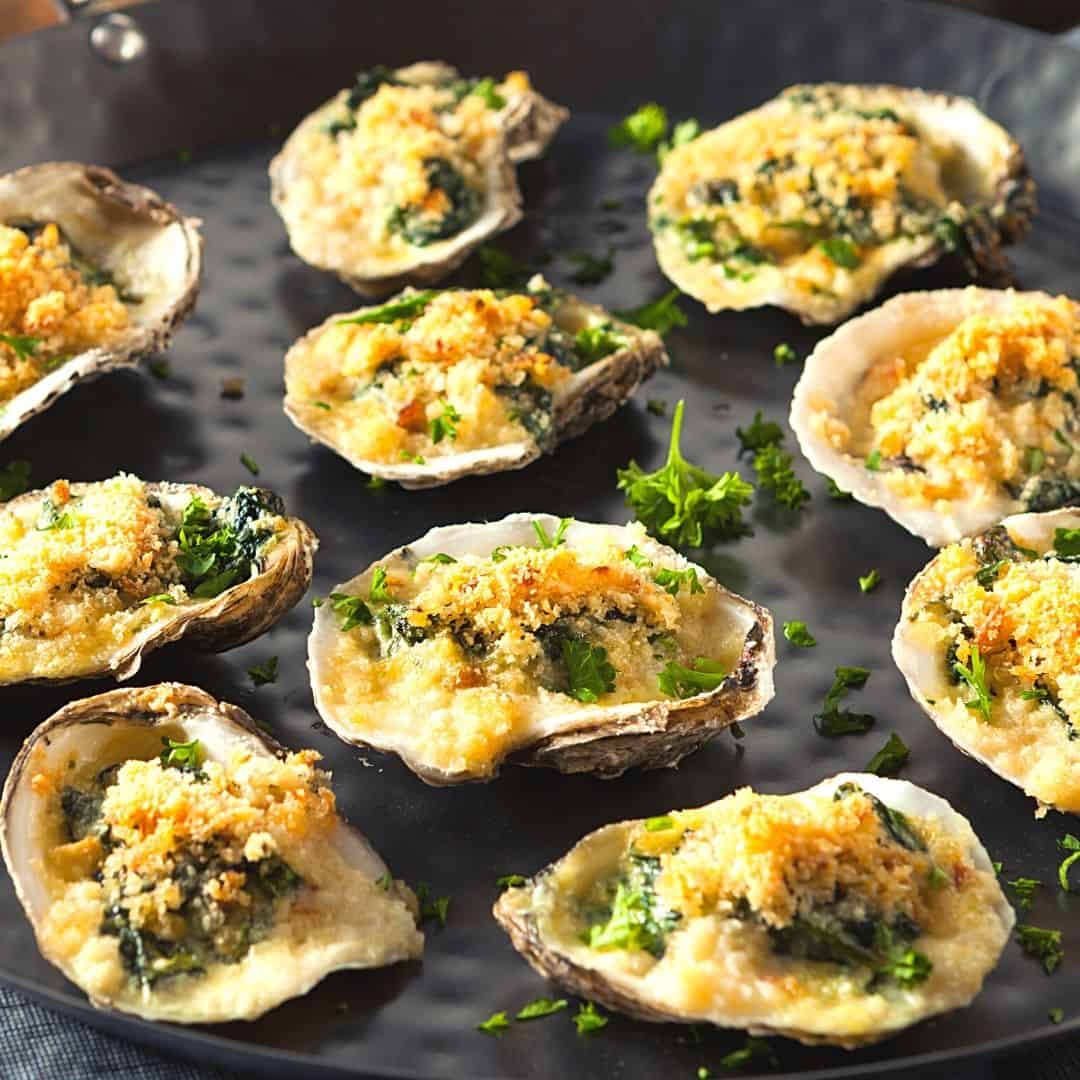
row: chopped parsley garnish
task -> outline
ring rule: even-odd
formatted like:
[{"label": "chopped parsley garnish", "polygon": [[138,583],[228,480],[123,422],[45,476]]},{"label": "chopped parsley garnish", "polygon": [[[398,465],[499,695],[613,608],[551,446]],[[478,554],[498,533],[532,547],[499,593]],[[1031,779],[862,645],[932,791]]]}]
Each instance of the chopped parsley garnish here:
[{"label": "chopped parsley garnish", "polygon": [[569,695],[584,703],[595,703],[602,694],[609,693],[615,690],[616,670],[610,662],[605,648],[592,646],[581,638],[568,635],[562,638],[561,650],[569,681]]},{"label": "chopped parsley garnish", "polygon": [[982,567],[976,572],[975,577],[977,582],[982,589],[990,590],[997,579],[1001,570],[1007,565],[1010,560],[1004,559],[999,559]]},{"label": "chopped parsley garnish", "polygon": [[498,1036],[508,1029],[510,1024],[505,1011],[499,1011],[494,1013],[487,1019],[477,1025],[477,1029],[486,1033]]},{"label": "chopped parsley garnish", "polygon": [[497,887],[501,889],[524,887],[527,883],[527,878],[519,874],[510,874],[499,877],[496,881]]},{"label": "chopped parsley garnish", "polygon": [[147,367],[151,375],[158,380],[164,380],[168,378],[171,372],[171,367],[169,361],[165,359],[156,359],[148,362]]},{"label": "chopped parsley garnish", "polygon": [[582,360],[589,364],[593,363],[611,354],[624,346],[625,342],[621,335],[611,329],[611,325],[605,323],[594,326],[583,327],[574,335],[574,350]]},{"label": "chopped parsley garnish", "polygon": [[755,453],[767,447],[778,444],[783,441],[784,435],[780,425],[771,421],[764,421],[762,411],[757,410],[752,421],[745,430],[740,427],[735,430],[741,445],[739,454]]},{"label": "chopped parsley garnish", "polygon": [[826,477],[827,493],[830,498],[837,501],[850,501],[854,498],[850,493],[842,490],[831,477]]},{"label": "chopped parsley garnish", "polygon": [[549,536],[542,522],[534,520],[532,524],[538,539],[538,546],[543,549],[551,549],[562,545],[565,541],[565,535],[573,519],[568,518],[561,518],[553,535]]},{"label": "chopped parsley garnish", "polygon": [[432,920],[437,920],[441,926],[446,927],[450,900],[449,896],[431,897],[430,887],[425,883],[421,882],[416,886],[415,893],[420,906],[420,918],[421,922]]},{"label": "chopped parsley garnish", "polygon": [[328,403],[324,401],[317,401],[313,402],[314,407],[315,407],[325,411],[332,411],[332,406]]},{"label": "chopped parsley garnish", "polygon": [[453,557],[445,553],[437,553],[422,560],[423,563],[434,563],[444,565],[454,564],[458,561]]},{"label": "chopped parsley garnish", "polygon": [[495,79],[489,76],[478,80],[471,86],[469,93],[480,97],[489,109],[498,110],[504,109],[507,103],[505,98],[496,89],[497,85]]},{"label": "chopped parsley garnish", "polygon": [[566,258],[576,266],[569,276],[576,283],[582,285],[592,285],[600,283],[610,276],[614,269],[613,252],[610,248],[605,256],[598,256],[585,252],[571,253]]},{"label": "chopped parsley garnish", "polygon": [[0,471],[0,502],[5,502],[28,491],[32,468],[29,461],[23,460],[14,460],[7,463]]},{"label": "chopped parsley garnish", "polygon": [[275,655],[263,664],[254,665],[246,670],[255,687],[271,684],[277,681],[278,674],[279,658]]},{"label": "chopped parsley garnish", "polygon": [[792,345],[785,343],[780,343],[773,349],[773,354],[775,366],[780,367],[798,362],[798,356]]},{"label": "chopped parsley garnish", "polygon": [[869,679],[870,673],[868,669],[854,666],[842,666],[835,669],[833,685],[826,694],[822,711],[813,717],[815,729],[823,736],[834,737],[851,734],[862,734],[869,730],[875,722],[874,715],[857,713],[839,708],[840,702],[850,689],[861,689]]},{"label": "chopped parsley garnish", "polygon": [[674,820],[670,815],[653,816],[645,820],[644,827],[647,832],[667,831],[673,828],[675,824]]},{"label": "chopped parsley garnish", "polygon": [[13,351],[17,360],[27,362],[33,357],[41,343],[41,339],[30,335],[8,334],[0,333],[0,344],[5,345]]},{"label": "chopped parsley garnish", "polygon": [[[766,1066],[776,1068],[780,1062],[771,1046],[764,1038],[752,1036],[747,1038],[745,1044],[720,1058],[719,1067],[726,1071],[738,1071],[757,1061],[763,1062]],[[700,1067],[697,1074],[699,1080],[711,1080],[712,1074],[708,1068]]]},{"label": "chopped parsley garnish", "polygon": [[652,153],[666,136],[668,131],[668,119],[666,110],[654,101],[640,107],[608,130],[608,139],[611,146],[618,148],[629,147],[642,154]]},{"label": "chopped parsley garnish", "polygon": [[373,621],[373,617],[367,605],[360,597],[343,593],[331,593],[329,598],[331,602],[331,609],[342,617],[342,622],[339,628],[341,632],[347,632],[361,625],[370,625]]},{"label": "chopped parsley garnish", "polygon": [[985,664],[978,646],[972,643],[968,667],[957,660],[952,666],[956,676],[967,684],[975,695],[974,699],[966,703],[967,708],[978,713],[986,723],[990,723],[992,718],[992,708],[991,693],[987,684]]},{"label": "chopped parsley garnish", "polygon": [[658,685],[661,692],[669,696],[685,699],[706,692],[714,690],[722,684],[728,672],[717,662],[704,657],[696,657],[691,669],[669,660],[658,676]]},{"label": "chopped parsley garnish", "polygon": [[674,288],[656,300],[633,309],[616,312],[618,318],[644,329],[652,329],[663,337],[674,328],[685,327],[688,323],[687,315],[678,307],[678,300],[682,294]]},{"label": "chopped parsley garnish", "polygon": [[157,604],[165,604],[175,606],[177,603],[176,599],[169,593],[159,593],[146,597],[140,601],[138,605],[143,606]]},{"label": "chopped parsley garnish", "polygon": [[527,1004],[516,1013],[515,1020],[524,1021],[549,1016],[566,1009],[569,1003],[566,999],[555,999],[539,998]]},{"label": "chopped parsley garnish", "polygon": [[480,280],[484,286],[494,289],[510,289],[522,286],[531,275],[531,269],[510,253],[492,245],[482,245],[476,254],[480,265]]},{"label": "chopped parsley garnish", "polygon": [[577,1014],[572,1018],[579,1036],[589,1035],[604,1028],[609,1023],[608,1018],[599,1012],[594,1003],[586,1002],[581,1005]]},{"label": "chopped parsley garnish", "polygon": [[794,620],[783,622],[783,629],[784,637],[793,645],[803,648],[809,648],[817,645],[816,640],[807,628],[807,624],[802,621]]},{"label": "chopped parsley garnish", "polygon": [[1045,465],[1046,457],[1045,453],[1041,448],[1035,447],[1028,447],[1025,454],[1025,468],[1028,473],[1033,475],[1039,473]]},{"label": "chopped parsley garnish", "polygon": [[778,504],[792,510],[798,510],[812,497],[793,470],[793,457],[777,445],[768,445],[755,454],[753,465],[760,490],[770,491]]},{"label": "chopped parsley garnish", "polygon": [[882,455],[880,449],[873,449],[867,456],[864,463],[867,470],[872,471],[879,471],[881,467]]},{"label": "chopped parsley garnish", "polygon": [[1071,834],[1067,834],[1057,842],[1061,849],[1069,853],[1060,864],[1058,871],[1058,878],[1061,888],[1066,892],[1070,891],[1069,872],[1071,868],[1080,858],[1080,839]]},{"label": "chopped parsley garnish", "polygon": [[422,465],[426,464],[426,458],[419,454],[413,453],[402,448],[400,455],[402,459],[417,465]]},{"label": "chopped parsley garnish", "polygon": [[439,443],[444,437],[454,441],[457,437],[457,424],[462,418],[454,406],[444,399],[440,399],[439,403],[443,410],[440,415],[429,421],[429,434],[433,443]]},{"label": "chopped parsley garnish", "polygon": [[386,486],[386,480],[380,476],[373,475],[369,476],[365,485],[366,489],[373,492],[382,491]]},{"label": "chopped parsley garnish", "polygon": [[863,593],[868,593],[874,590],[880,584],[881,576],[880,571],[875,568],[870,570],[867,574],[858,577],[858,581],[860,589]]},{"label": "chopped parsley garnish", "polygon": [[375,884],[386,892],[390,891],[393,884],[393,878],[389,872],[386,872],[375,879]]},{"label": "chopped parsley garnish", "polygon": [[51,531],[71,528],[74,524],[74,519],[68,511],[61,512],[51,499],[46,499],[41,506],[35,526],[37,531]]},{"label": "chopped parsley garnish", "polygon": [[847,237],[840,235],[835,235],[819,242],[818,247],[834,264],[845,269],[856,269],[861,263],[857,250],[853,242]]},{"label": "chopped parsley garnish", "polygon": [[1018,924],[1015,931],[1017,942],[1025,953],[1040,962],[1046,974],[1050,975],[1056,970],[1064,956],[1061,931],[1040,928],[1029,924]]},{"label": "chopped parsley garnish", "polygon": [[877,971],[877,976],[890,979],[903,987],[910,987],[925,981],[932,971],[932,963],[926,955],[911,948],[902,948],[891,951],[884,964]]},{"label": "chopped parsley garnish", "polygon": [[502,561],[507,557],[506,553],[512,549],[512,545],[500,545],[491,550],[490,557],[493,562],[498,563]]},{"label": "chopped parsley garnish", "polygon": [[642,553],[636,545],[635,545],[623,552],[624,558],[640,569],[652,565],[651,561]]},{"label": "chopped parsley garnish", "polygon": [[246,453],[242,453],[240,456],[240,463],[254,476],[259,475],[260,469],[259,465]]},{"label": "chopped parsley garnish", "polygon": [[654,576],[652,580],[672,596],[677,596],[681,587],[687,587],[691,594],[702,594],[704,590],[699,581],[696,571],[693,567],[689,567],[684,570],[676,570],[665,568],[661,569]]},{"label": "chopped parsley garnish", "polygon": [[1053,545],[1056,555],[1063,559],[1073,559],[1080,558],[1080,528],[1071,529],[1059,527],[1055,528]]},{"label": "chopped parsley garnish", "polygon": [[690,142],[697,138],[701,133],[702,129],[699,121],[694,118],[689,118],[675,124],[670,139],[661,140],[657,148],[657,155],[658,163],[662,164],[668,154],[672,149]]},{"label": "chopped parsley garnish", "polygon": [[652,473],[645,473],[634,461],[617,472],[617,487],[625,493],[627,503],[634,511],[636,517],[656,537],[681,546],[700,547],[711,539],[734,539],[749,532],[742,516],[742,507],[750,502],[754,488],[736,472],[727,472],[718,477],[688,462],[681,454],[680,439],[685,403],[681,399],[675,409],[667,461],[662,468]]},{"label": "chopped parsley garnish", "polygon": [[408,296],[392,300],[380,306],[363,311],[352,316],[337,320],[337,325],[382,323],[392,323],[402,319],[411,319],[419,316],[437,294],[437,290],[426,290],[413,293]]},{"label": "chopped parsley garnish", "polygon": [[385,567],[379,566],[374,569],[369,590],[369,601],[374,603],[381,602],[389,602],[393,599],[388,590],[387,581],[387,575]]},{"label": "chopped parsley garnish", "polygon": [[668,409],[668,404],[665,400],[659,399],[648,399],[646,403],[646,408],[652,415],[660,417],[666,417]]},{"label": "chopped parsley garnish", "polygon": [[1049,1010],[1047,1015],[1051,1023],[1056,1024],[1060,1024],[1064,1018],[1064,1009],[1057,1007]]},{"label": "chopped parsley garnish", "polygon": [[193,772],[198,772],[202,762],[202,751],[198,738],[187,742],[176,741],[164,735],[161,740],[163,748],[159,756],[162,766],[176,768],[182,771]]},{"label": "chopped parsley garnish", "polygon": [[910,756],[910,750],[899,735],[894,732],[889,737],[885,745],[871,758],[864,771],[881,776],[895,776],[907,762]]},{"label": "chopped parsley garnish", "polygon": [[1022,877],[1005,882],[1016,894],[1018,907],[1024,910],[1029,909],[1033,902],[1036,890],[1042,887],[1042,882],[1038,879]]}]

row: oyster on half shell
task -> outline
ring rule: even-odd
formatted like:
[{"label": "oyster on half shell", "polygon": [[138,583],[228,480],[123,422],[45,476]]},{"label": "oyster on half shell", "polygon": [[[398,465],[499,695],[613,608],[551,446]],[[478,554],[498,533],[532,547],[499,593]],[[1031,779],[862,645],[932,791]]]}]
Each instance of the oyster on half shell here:
[{"label": "oyster on half shell", "polygon": [[616,319],[601,308],[554,289],[536,276],[526,288],[511,294],[482,290],[405,291],[385,304],[331,317],[291,346],[285,362],[285,412],[298,427],[366,473],[415,489],[444,484],[466,476],[520,468],[610,416],[668,358],[660,335]]},{"label": "oyster on half shell", "polygon": [[795,85],[766,103],[668,152],[649,196],[650,224],[661,269],[679,288],[700,300],[711,311],[773,305],[789,310],[807,323],[836,323],[872,297],[900,268],[928,266],[952,251],[962,256],[972,272],[1003,273],[1002,245],[1023,237],[1034,211],[1034,189],[1021,150],[1009,134],[967,98],[885,85]]},{"label": "oyster on half shell", "polygon": [[333,272],[363,296],[382,297],[408,284],[427,285],[440,281],[486,239],[514,225],[521,218],[521,197],[513,166],[542,154],[569,112],[538,95],[524,72],[511,72],[503,80],[463,78],[455,69],[441,62],[422,62],[394,70],[382,67],[359,73],[353,85],[303,119],[270,164],[271,198],[285,224],[293,251],[310,265]]},{"label": "oyster on half shell", "polygon": [[523,885],[503,892],[493,915],[531,966],[572,992],[642,1020],[710,1024],[851,1048],[887,1037],[925,1018],[965,1006],[976,996],[1008,940],[1015,919],[986,852],[966,819],[941,798],[908,782],[845,772],[797,794],[759,795],[747,788],[703,807],[601,827]]},{"label": "oyster on half shell", "polygon": [[380,967],[417,957],[424,944],[415,922],[416,899],[403,883],[395,882],[367,840],[338,814],[328,779],[313,750],[291,753],[257,728],[249,714],[188,685],[163,684],[111,692],[69,704],[36,728],[19,753],[5,783],[0,811],[0,837],[5,863],[43,955],[101,1007],[111,1007],[149,1019],[198,1024],[255,1018],[289,998],[303,995],[333,970]]},{"label": "oyster on half shell", "polygon": [[63,681],[107,674],[122,680],[137,672],[144,654],[182,637],[212,651],[231,649],[263,633],[297,603],[310,584],[317,539],[304,522],[287,516],[280,498],[268,490],[243,487],[227,499],[198,484],[147,483],[124,473],[111,480],[93,483],[56,482],[47,489],[29,492],[0,506],[0,659],[0,686],[18,683]]},{"label": "oyster on half shell", "polygon": [[937,727],[959,748],[1048,808],[1080,814],[1080,649],[1077,644],[1077,626],[1080,619],[1080,568],[1077,564],[1080,509],[1070,508],[1041,513],[1012,515],[983,533],[944,548],[919,572],[906,591],[892,645],[893,657],[913,696]]},{"label": "oyster on half shell", "polygon": [[336,588],[317,609],[309,646],[309,665],[316,707],[326,724],[345,741],[395,753],[428,784],[492,779],[504,759],[609,777],[633,767],[672,766],[730,725],[758,714],[773,696],[774,643],[771,617],[765,609],[724,589],[703,570],[648,536],[640,525],[619,526],[579,523],[546,515],[515,514],[495,522],[436,528]]},{"label": "oyster on half shell", "polygon": [[809,464],[864,503],[882,508],[897,522],[935,547],[987,529],[1007,514],[1023,510],[1046,510],[1080,501],[1080,460],[1071,443],[1080,436],[1077,365],[1080,360],[1080,305],[1065,296],[973,288],[902,294],[845,324],[816,346],[794,391],[790,422]]},{"label": "oyster on half shell", "polygon": [[145,187],[125,182],[108,169],[66,161],[30,166],[0,177],[0,264],[12,296],[0,321],[0,440],[79,382],[136,362],[167,347],[175,328],[190,313],[198,293],[202,243],[196,219],[189,218]]}]

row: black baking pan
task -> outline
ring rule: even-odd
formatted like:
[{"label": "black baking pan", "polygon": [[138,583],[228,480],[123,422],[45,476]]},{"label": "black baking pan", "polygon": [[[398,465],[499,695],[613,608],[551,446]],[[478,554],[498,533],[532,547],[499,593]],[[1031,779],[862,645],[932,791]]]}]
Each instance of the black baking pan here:
[{"label": "black baking pan", "polygon": [[[0,169],[65,157],[115,166],[205,221],[206,275],[196,311],[177,337],[165,379],[118,373],[71,393],[0,446],[0,461],[29,458],[36,487],[59,476],[100,480],[120,470],[227,490],[246,480],[241,452],[320,536],[315,595],[432,526],[538,510],[615,523],[629,516],[615,488],[615,469],[633,457],[651,469],[663,456],[669,421],[646,412],[644,397],[689,401],[683,450],[716,472],[736,466],[736,429],[758,410],[783,421],[798,368],[774,368],[773,345],[787,340],[804,356],[819,335],[775,310],[711,316],[688,300],[689,326],[669,336],[674,365],[616,417],[523,472],[469,480],[429,492],[367,491],[363,477],[327,450],[309,445],[282,415],[282,360],[289,343],[311,326],[357,302],[342,285],[293,258],[268,199],[267,163],[292,123],[367,66],[439,57],[477,74],[525,67],[543,93],[574,110],[545,160],[523,167],[527,218],[505,240],[520,255],[615,248],[616,274],[585,295],[612,308],[631,308],[667,288],[655,264],[643,217],[651,161],[607,148],[606,127],[646,99],[711,127],[799,80],[884,81],[969,94],[1022,141],[1040,187],[1041,213],[1014,260],[1021,286],[1080,294],[1080,55],[1041,36],[976,16],[901,0],[756,0],[752,3],[557,2],[529,7],[502,2],[377,4],[337,0],[188,0],[133,9],[147,47],[130,64],[107,64],[90,48],[86,22],[46,31],[0,47]],[[401,876],[452,897],[447,927],[431,930],[422,962],[382,971],[340,974],[256,1022],[186,1030],[96,1010],[41,957],[6,876],[0,884],[0,978],[101,1028],[207,1064],[283,1076],[355,1075],[422,1078],[689,1077],[744,1041],[740,1034],[619,1019],[590,1039],[578,1038],[566,1013],[491,1038],[474,1029],[481,1019],[550,991],[527,967],[489,916],[499,874],[535,871],[601,823],[705,803],[747,783],[770,793],[803,788],[841,769],[860,768],[894,729],[913,748],[907,778],[945,796],[969,818],[1007,874],[1054,880],[1065,817],[1035,821],[1030,800],[954,749],[911,702],[888,654],[903,587],[932,553],[879,512],[827,498],[824,481],[799,464],[814,499],[795,521],[756,510],[753,537],[709,551],[702,560],[724,584],[770,607],[778,621],[805,618],[821,644],[799,652],[780,641],[776,699],[738,743],[724,735],[674,770],[629,774],[613,782],[508,766],[493,784],[431,790],[392,758],[345,747],[316,721],[305,666],[308,600],[261,640],[218,658],[174,648],[150,657],[135,681],[185,680],[250,710],[290,746],[314,745],[332,769],[342,806]],[[1065,931],[1066,962],[1051,978],[1012,943],[973,1006],[854,1053],[775,1042],[782,1074],[833,1076],[904,1074],[1080,1031],[1080,903],[1047,886],[1027,918]],[[838,663],[864,665],[874,672],[858,706],[879,717],[873,734],[826,741],[810,723]],[[63,702],[107,688],[89,683],[56,690],[0,690],[0,764],[6,767],[25,735]],[[941,268],[904,277],[892,290],[959,284],[955,270]],[[278,654],[280,681],[253,691],[244,669]],[[243,400],[221,398],[222,378],[244,376]],[[876,566],[883,585],[863,596],[855,578]],[[566,261],[554,258],[548,276],[565,283]],[[1068,1015],[1056,1028],[1046,1014],[1058,1006]],[[608,198],[624,201],[616,214],[599,209]]]}]

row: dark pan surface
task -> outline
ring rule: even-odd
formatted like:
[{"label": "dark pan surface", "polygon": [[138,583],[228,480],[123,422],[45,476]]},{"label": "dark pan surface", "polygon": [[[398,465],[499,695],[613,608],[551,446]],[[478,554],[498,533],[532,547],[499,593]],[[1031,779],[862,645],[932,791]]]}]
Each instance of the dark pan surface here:
[{"label": "dark pan surface", "polygon": [[[29,457],[37,486],[60,476],[99,480],[118,470],[229,489],[249,479],[238,458],[244,451],[321,537],[314,592],[319,596],[381,554],[436,525],[541,510],[601,521],[626,520],[613,475],[631,456],[653,468],[662,456],[668,423],[645,412],[644,398],[688,399],[686,453],[717,472],[735,465],[735,429],[758,409],[783,420],[798,368],[774,369],[772,346],[787,340],[804,356],[818,336],[777,311],[709,316],[689,301],[690,326],[669,339],[675,365],[610,422],[527,470],[426,492],[366,492],[363,478],[327,450],[311,446],[282,416],[282,355],[295,336],[355,300],[344,287],[293,259],[269,202],[265,167],[278,142],[269,125],[290,123],[365,66],[441,55],[473,73],[527,67],[541,90],[576,110],[547,159],[522,170],[528,215],[505,245],[520,253],[616,250],[617,275],[584,295],[615,307],[630,307],[663,291],[642,218],[651,162],[605,149],[604,129],[619,116],[648,98],[712,126],[799,80],[889,81],[972,94],[1026,145],[1044,207],[1016,262],[1021,285],[1079,294],[1080,57],[1035,35],[935,7],[873,0],[650,5],[641,0],[528,8],[482,0],[453,15],[447,5],[196,1],[141,10],[152,48],[142,64],[111,70],[89,58],[83,28],[50,32],[5,47],[0,105],[0,168],[53,157],[80,157],[118,166],[205,221],[207,271],[199,306],[172,349],[167,380],[119,374],[74,392],[0,447],[0,462]],[[673,771],[633,774],[611,782],[510,767],[492,785],[430,790],[391,758],[351,750],[318,725],[305,675],[305,639],[312,613],[306,600],[264,639],[219,658],[174,649],[151,658],[135,681],[187,680],[252,711],[289,744],[316,746],[334,772],[341,803],[401,876],[452,896],[448,927],[431,931],[423,963],[379,972],[340,974],[256,1023],[188,1031],[97,1012],[39,954],[6,877],[0,883],[0,976],[108,1029],[206,1062],[302,1077],[334,1071],[411,1077],[690,1076],[742,1042],[742,1035],[613,1020],[597,1037],[579,1040],[567,1014],[515,1028],[499,1041],[473,1030],[494,1009],[511,1010],[549,990],[516,955],[489,915],[499,874],[535,871],[601,823],[704,803],[747,783],[772,793],[801,788],[842,769],[862,767],[893,729],[913,748],[906,777],[946,796],[970,818],[1008,874],[1054,879],[1057,837],[1074,824],[1056,814],[1036,823],[1029,799],[953,749],[910,702],[887,651],[903,587],[931,553],[878,512],[828,500],[823,480],[800,465],[814,502],[794,524],[757,512],[754,537],[707,554],[703,560],[726,585],[770,607],[777,620],[805,618],[821,645],[801,652],[779,642],[778,697],[738,746],[726,735]],[[1028,917],[1065,930],[1066,963],[1050,979],[1012,944],[975,1005],[856,1054],[777,1043],[782,1070],[891,1070],[1080,1030],[1074,1018],[1052,1029],[1046,1011],[1080,1002],[1080,905],[1047,886]],[[865,664],[874,674],[857,704],[880,718],[872,735],[829,741],[816,736],[810,722],[838,664]],[[108,688],[91,682],[74,688],[0,692],[0,763],[5,769],[26,732],[67,700]],[[279,683],[253,691],[244,669],[275,654],[282,658]],[[961,280],[945,269],[909,277],[905,287],[951,286]],[[243,401],[220,398],[222,376],[246,377]],[[863,597],[855,577],[879,567],[882,587]],[[612,196],[626,201],[616,215],[597,208]],[[568,263],[556,258],[548,274],[564,282]]]}]

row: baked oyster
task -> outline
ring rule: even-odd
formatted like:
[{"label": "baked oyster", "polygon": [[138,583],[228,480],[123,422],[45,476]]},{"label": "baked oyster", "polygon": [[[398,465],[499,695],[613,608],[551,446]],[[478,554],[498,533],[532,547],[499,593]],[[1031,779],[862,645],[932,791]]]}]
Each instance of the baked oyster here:
[{"label": "baked oyster", "polygon": [[69,704],[39,726],[21,749],[7,778],[0,807],[0,831],[4,860],[43,955],[89,996],[92,1003],[152,1019],[194,1024],[256,1018],[285,1000],[304,994],[333,970],[384,966],[420,955],[424,940],[415,923],[416,898],[396,880],[363,836],[341,818],[317,752],[290,752],[261,732],[247,713],[190,686],[161,684],[111,692]]},{"label": "baked oyster", "polygon": [[810,464],[861,501],[883,509],[905,528],[937,547],[979,532],[1019,510],[1043,511],[1080,501],[1080,413],[1078,407],[1080,356],[1080,304],[1064,296],[972,288],[904,294],[847,323],[816,347],[794,392],[790,423]]},{"label": "baked oyster", "polygon": [[1023,237],[1035,209],[1034,190],[1021,150],[1009,134],[965,98],[891,86],[830,84],[792,86],[772,100],[670,151],[649,195],[650,224],[661,269],[680,288],[714,311],[772,305],[787,309],[807,323],[835,323],[876,294],[887,279],[904,266],[927,266],[951,251],[963,256],[972,272],[1003,273],[1002,245]]},{"label": "baked oyster", "polygon": [[201,241],[196,220],[186,217],[147,188],[125,182],[107,169],[73,163],[46,163],[0,176],[0,440],[81,381],[120,367],[135,365],[141,357],[166,348],[174,330],[194,306],[201,268]]},{"label": "baked oyster", "polygon": [[358,74],[353,86],[312,112],[296,129],[270,164],[272,201],[284,221],[294,253],[309,264],[333,272],[363,296],[381,297],[408,285],[432,284],[442,279],[484,240],[516,223],[521,218],[521,198],[513,165],[540,155],[569,114],[534,91],[525,72],[511,72],[503,80],[463,78],[454,68],[439,62],[422,62],[394,70],[382,66]]},{"label": "baked oyster", "polygon": [[520,468],[607,417],[633,394],[640,382],[668,360],[660,335],[617,320],[600,308],[552,288],[538,276],[524,290],[508,293],[487,290],[406,291],[383,305],[334,316],[296,342],[287,354],[285,411],[296,426],[365,472],[413,488],[444,484],[464,476]]},{"label": "baked oyster", "polygon": [[215,651],[230,649],[263,633],[297,603],[310,584],[316,537],[300,519],[286,517],[282,501],[270,491],[242,486],[228,499],[196,484],[146,483],[134,476],[122,474],[100,483],[73,483],[63,480],[0,505],[0,675],[0,686],[24,682],[61,681],[98,675],[128,678],[138,670],[143,654],[182,637]]},{"label": "baked oyster", "polygon": [[693,563],[650,538],[640,525],[619,526],[578,523],[548,515],[515,514],[496,522],[438,528],[381,559],[355,578],[337,587],[317,609],[308,652],[315,705],[326,724],[345,741],[397,753],[411,770],[432,785],[491,779],[507,756],[523,764],[616,777],[631,767],[672,766],[725,728],[759,713],[772,698],[775,655],[771,617],[766,610],[727,591]]},{"label": "baked oyster", "polygon": [[505,891],[493,911],[517,949],[539,973],[583,996],[643,1020],[699,1022],[851,1048],[883,1038],[925,1018],[969,1004],[997,962],[1015,920],[990,861],[969,823],[943,799],[911,783],[846,772],[793,795],[760,795],[746,788],[704,807],[604,826],[519,888]]},{"label": "baked oyster", "polygon": [[981,534],[946,547],[914,578],[906,593],[893,639],[893,656],[915,700],[955,745],[1048,807],[1080,813],[1080,569],[1080,508],[1011,516]]}]

